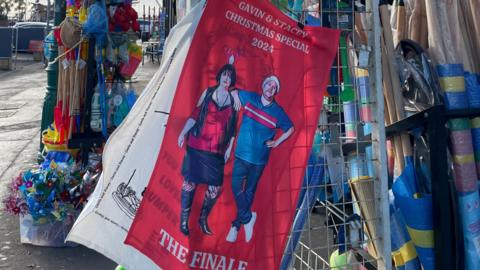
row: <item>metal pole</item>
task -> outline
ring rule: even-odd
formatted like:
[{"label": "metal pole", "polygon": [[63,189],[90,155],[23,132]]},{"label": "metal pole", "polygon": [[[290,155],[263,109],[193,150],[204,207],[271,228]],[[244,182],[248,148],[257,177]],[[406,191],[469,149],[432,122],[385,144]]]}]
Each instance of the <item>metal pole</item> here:
[{"label": "metal pole", "polygon": [[428,118],[427,135],[429,140],[430,150],[430,163],[431,179],[436,179],[432,184],[432,206],[434,230],[434,253],[435,269],[444,270],[457,269],[456,264],[460,251],[455,249],[455,236],[454,221],[456,218],[454,209],[452,209],[452,205],[456,205],[454,194],[451,193],[448,172],[448,167],[446,151],[446,145],[448,145],[448,133],[445,127],[447,119],[444,118],[443,110],[437,110],[433,113],[429,113]]},{"label": "metal pole", "polygon": [[374,123],[374,129],[377,132],[372,132],[374,155],[377,162],[375,164],[378,174],[374,187],[376,212],[380,219],[376,221],[380,237],[380,247],[378,247],[379,256],[378,267],[379,270],[388,270],[392,269],[391,260],[390,217],[389,211],[388,192],[388,175],[386,166],[387,160],[385,148],[386,142],[384,119],[384,99],[382,85],[380,33],[381,29],[380,25],[379,4],[379,0],[371,0],[366,2],[367,11],[371,12],[372,16],[372,24],[373,33],[369,33],[369,44],[372,44],[373,50],[372,60],[374,65],[371,72],[373,78],[371,87],[374,91],[376,107],[373,112],[377,120]]},{"label": "metal pole", "polygon": [[50,0],[47,0],[47,4],[46,19],[46,23],[47,23],[46,27],[46,31],[45,36],[47,36],[51,29],[50,28],[50,12],[51,4]]},{"label": "metal pole", "polygon": [[[51,52],[48,65],[46,69],[47,75],[47,82],[46,93],[42,113],[41,127],[41,131],[45,130],[49,125],[53,123],[53,112],[56,101],[57,92],[58,72],[58,63],[51,63],[58,55],[58,45],[55,40],[54,41],[50,46],[51,46],[50,50]],[[54,26],[58,26],[62,22],[65,17],[65,1],[59,0],[54,0]],[[40,139],[40,151],[44,150],[43,149],[43,144]]]}]

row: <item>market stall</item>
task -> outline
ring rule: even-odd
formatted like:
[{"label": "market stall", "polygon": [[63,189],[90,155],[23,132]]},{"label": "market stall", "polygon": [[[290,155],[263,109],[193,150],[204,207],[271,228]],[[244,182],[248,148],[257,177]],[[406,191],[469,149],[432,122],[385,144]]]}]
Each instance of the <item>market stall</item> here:
[{"label": "market stall", "polygon": [[[41,140],[43,145],[42,160],[40,164],[20,173],[18,177],[12,180],[10,187],[10,195],[4,201],[5,208],[8,213],[20,216],[21,242],[35,245],[56,246],[72,245],[64,242],[69,231],[93,190],[102,171],[102,153],[104,144],[112,133],[121,123],[135,103],[138,93],[133,87],[132,78],[142,59],[142,48],[137,43],[139,28],[136,12],[129,1],[66,1],[65,18],[46,38],[45,55],[50,58],[50,65],[57,65],[57,89],[52,120],[47,129],[42,131]],[[58,56],[52,59],[50,51],[54,42],[58,43]]]},{"label": "market stall", "polygon": [[[224,25],[208,24],[203,16],[205,3],[201,3],[188,14],[186,1],[179,1],[179,23],[170,33],[161,52],[166,57],[135,107],[136,95],[131,83],[133,75],[142,58],[142,47],[137,44],[138,17],[128,1],[67,1],[65,21],[51,35],[59,45],[58,91],[51,125],[41,133],[46,152],[44,161],[36,167],[21,173],[11,184],[11,195],[4,203],[9,213],[21,216],[22,227],[31,231],[22,241],[43,245],[60,245],[97,183],[101,183],[91,199],[91,208],[81,214],[86,216],[70,234],[70,240],[95,248],[114,260],[131,268],[139,265],[147,269],[156,267],[146,254],[159,265],[164,262],[149,239],[169,240],[185,249],[202,247],[187,258],[195,265],[195,256],[214,256],[202,250],[243,256],[235,262],[286,269],[480,269],[480,212],[479,203],[480,151],[480,50],[477,1],[452,0],[423,1],[409,0],[381,1],[339,0],[269,1],[274,4],[231,0],[228,7],[211,5],[208,11],[226,9],[222,23],[233,25],[227,30],[240,29],[229,37]],[[241,83],[231,91],[243,91],[243,86],[258,87],[251,78],[261,73],[284,72],[289,68],[296,67],[285,79],[270,79],[277,84],[288,82],[287,99],[279,99],[299,121],[297,134],[272,159],[282,166],[267,168],[260,198],[270,203],[248,205],[263,212],[263,225],[253,253],[246,227],[257,216],[252,214],[247,222],[226,222],[238,205],[232,178],[226,186],[233,190],[223,194],[213,214],[216,219],[210,229],[205,220],[213,206],[204,215],[208,194],[199,212],[200,225],[189,230],[189,216],[196,188],[185,178],[185,161],[178,155],[183,145],[180,121],[189,119],[185,108],[195,108],[197,86],[219,81],[220,75],[200,77],[196,72],[201,68],[209,72],[228,62],[237,69]],[[309,75],[323,59],[313,57],[310,51],[296,48],[288,35],[295,35],[312,49],[316,39],[304,39],[317,25],[339,30],[339,40],[326,87],[321,83],[309,85],[321,72]],[[268,126],[278,120],[239,102],[247,108],[242,113]],[[184,266],[186,259],[163,245],[164,256],[174,264]],[[300,49],[304,66],[298,68],[290,56],[280,54],[293,48]],[[88,237],[90,230],[100,224],[108,224],[109,233],[95,239]],[[204,117],[213,110],[199,102],[191,117]],[[219,161],[227,177],[234,175],[226,154]],[[220,48],[213,33],[221,33],[230,43]],[[194,37],[198,26],[203,31],[205,48]],[[265,10],[284,20],[284,25],[267,16]],[[300,75],[294,73],[308,65],[316,66]],[[256,35],[256,43],[242,44],[251,35]],[[307,85],[294,95],[288,93],[303,83]],[[173,24],[174,16],[162,18],[166,24]],[[209,186],[204,194],[221,193]],[[205,91],[203,98],[216,99],[211,92]],[[294,128],[281,115],[285,127]],[[161,38],[150,44],[158,46],[163,42]],[[158,228],[171,228],[169,235]],[[101,155],[107,153],[106,157],[102,169]],[[242,244],[235,246],[239,232]],[[167,10],[176,9],[169,0]],[[39,239],[34,235],[48,235],[47,239]],[[53,227],[60,233],[50,236]],[[292,110],[294,101],[301,105]]]}]

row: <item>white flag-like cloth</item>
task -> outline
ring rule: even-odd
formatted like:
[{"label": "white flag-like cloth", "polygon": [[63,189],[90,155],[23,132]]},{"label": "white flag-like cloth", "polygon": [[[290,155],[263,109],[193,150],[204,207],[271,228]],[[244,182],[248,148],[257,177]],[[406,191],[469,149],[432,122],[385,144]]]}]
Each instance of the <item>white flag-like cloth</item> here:
[{"label": "white flag-like cloth", "polygon": [[139,269],[146,270],[159,268],[152,261],[135,249],[123,243],[142,198],[142,193],[150,179],[164,135],[169,112],[181,72],[196,28],[203,12],[203,2],[194,7],[189,14],[172,29],[166,43],[161,67],[148,84],[125,120],[111,136],[105,147],[103,155],[103,173],[93,194],[68,235],[67,240],[79,243],[95,250],[129,269]]}]

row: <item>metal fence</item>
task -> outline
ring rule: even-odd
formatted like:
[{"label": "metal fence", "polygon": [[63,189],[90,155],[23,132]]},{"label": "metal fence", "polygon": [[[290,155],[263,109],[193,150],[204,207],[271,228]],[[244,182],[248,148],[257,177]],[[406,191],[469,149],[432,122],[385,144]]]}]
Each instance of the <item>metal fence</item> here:
[{"label": "metal fence", "polygon": [[385,142],[383,95],[382,88],[380,58],[380,27],[378,9],[378,0],[366,1],[365,5],[358,1],[321,0],[311,1],[305,0],[299,13],[298,7],[281,8],[287,13],[308,25],[322,25],[342,30],[340,46],[332,71],[328,91],[302,188],[297,212],[282,261],[281,269],[391,269],[389,214],[388,203],[388,187]]}]

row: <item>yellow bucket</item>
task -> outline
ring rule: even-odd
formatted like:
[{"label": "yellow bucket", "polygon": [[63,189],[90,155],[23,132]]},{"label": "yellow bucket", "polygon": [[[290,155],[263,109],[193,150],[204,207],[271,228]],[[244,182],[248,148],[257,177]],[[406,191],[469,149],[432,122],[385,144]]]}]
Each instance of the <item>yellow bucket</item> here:
[{"label": "yellow bucket", "polygon": [[59,136],[57,130],[53,128],[52,129],[52,125],[42,132],[42,142],[44,145],[44,151],[48,152],[52,151],[69,152],[75,158],[79,151],[79,149],[72,149],[68,148],[66,143],[65,142],[61,143],[57,141],[59,141]]}]

